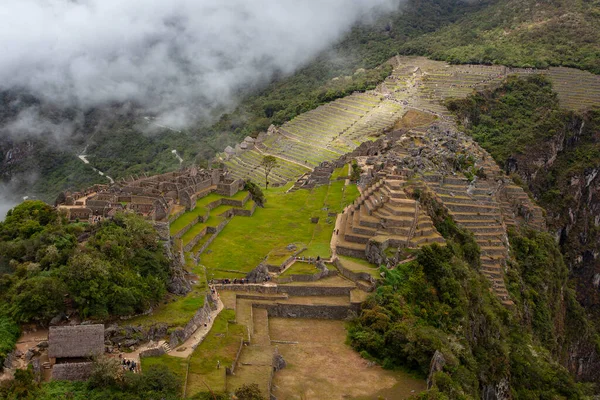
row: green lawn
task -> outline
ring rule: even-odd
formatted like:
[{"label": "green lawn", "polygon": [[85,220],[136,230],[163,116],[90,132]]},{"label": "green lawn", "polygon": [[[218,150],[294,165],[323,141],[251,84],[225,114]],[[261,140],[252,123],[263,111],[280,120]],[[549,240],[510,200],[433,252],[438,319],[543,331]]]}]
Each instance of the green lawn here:
[{"label": "green lawn", "polygon": [[200,207],[196,206],[192,211],[188,211],[183,214],[170,224],[170,234],[174,235],[180,231],[186,226],[193,221],[196,217],[205,215],[208,210],[204,207]]},{"label": "green lawn", "polygon": [[281,275],[282,277],[292,275],[312,275],[320,271],[316,268],[314,264],[303,262],[299,262],[297,261],[290,267]]},{"label": "green lawn", "polygon": [[367,261],[362,259],[344,256],[339,255],[338,257],[342,265],[343,266],[352,271],[357,273],[361,272],[365,272],[371,274],[375,278],[380,278],[379,272],[379,268],[373,264],[372,264]]},{"label": "green lawn", "polygon": [[148,367],[154,365],[164,365],[168,367],[170,371],[180,378],[183,384],[187,368],[187,359],[165,355],[156,357],[146,357],[141,359],[141,365],[142,371]]},{"label": "green lawn", "polygon": [[[225,368],[231,366],[239,348],[240,342],[244,337],[246,329],[244,325],[235,324],[227,322],[235,320],[235,311],[224,308],[214,322],[212,328],[204,340],[193,352],[190,359],[187,391],[186,396],[192,396],[197,393],[208,391],[208,387],[212,390],[218,392],[224,392],[226,388]],[[220,369],[217,369],[217,364],[220,360]]]},{"label": "green lawn", "polygon": [[[255,268],[266,256],[270,255],[269,264],[287,258],[284,254],[275,254],[277,249],[283,249],[289,244],[306,243],[307,250],[300,255],[326,258],[330,258],[330,242],[335,222],[335,217],[328,217],[328,212],[339,212],[348,204],[354,201],[359,192],[354,185],[345,187],[343,181],[336,181],[327,186],[320,186],[310,190],[300,190],[285,194],[286,188],[273,188],[265,191],[267,202],[264,208],[258,207],[252,218],[234,218],[223,230],[201,257],[201,263],[206,266],[209,272],[209,278],[239,277]],[[311,223],[311,217],[319,217],[319,222],[315,224]],[[240,271],[239,275],[229,271]]]},{"label": "green lawn", "polygon": [[223,217],[215,216],[211,214],[206,222],[196,224],[182,236],[182,242],[185,247],[197,234],[198,234],[205,228],[209,226],[214,227],[218,226],[225,218]]},{"label": "green lawn", "polygon": [[342,167],[338,168],[334,170],[331,176],[331,180],[338,180],[338,178],[344,178],[344,179],[348,177],[348,174],[349,164],[346,164]]}]

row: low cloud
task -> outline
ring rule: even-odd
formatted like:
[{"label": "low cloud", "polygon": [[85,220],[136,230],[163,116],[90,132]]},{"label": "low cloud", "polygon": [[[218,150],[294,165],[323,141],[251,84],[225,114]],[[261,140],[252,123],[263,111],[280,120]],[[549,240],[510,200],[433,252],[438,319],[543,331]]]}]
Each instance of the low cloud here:
[{"label": "low cloud", "polygon": [[[68,106],[88,107],[115,102],[133,102],[160,116],[161,120],[171,126],[183,126],[189,122],[209,115],[211,110],[233,104],[240,90],[269,79],[274,72],[289,74],[342,37],[356,22],[366,20],[378,12],[397,8],[400,0],[157,0],[20,0],[1,2],[0,7],[0,41],[2,49],[0,60],[0,89],[23,88],[42,98]],[[52,131],[68,131],[69,127],[50,127]],[[39,125],[32,114],[33,126]]]}]

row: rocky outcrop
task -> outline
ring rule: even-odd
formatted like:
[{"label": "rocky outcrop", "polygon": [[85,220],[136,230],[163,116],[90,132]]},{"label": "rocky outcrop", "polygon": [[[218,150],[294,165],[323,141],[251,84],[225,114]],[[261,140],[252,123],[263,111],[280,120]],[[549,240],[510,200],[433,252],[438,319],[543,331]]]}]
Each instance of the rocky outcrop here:
[{"label": "rocky outcrop", "polygon": [[265,281],[269,276],[269,270],[266,264],[262,263],[257,266],[257,267],[247,274],[246,278],[247,278],[249,282],[254,283],[261,283]]}]

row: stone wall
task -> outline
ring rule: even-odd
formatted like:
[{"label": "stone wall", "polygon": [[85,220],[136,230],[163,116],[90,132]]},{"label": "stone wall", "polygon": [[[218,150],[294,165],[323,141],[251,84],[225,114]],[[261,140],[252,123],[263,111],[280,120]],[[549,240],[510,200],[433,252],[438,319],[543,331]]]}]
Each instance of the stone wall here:
[{"label": "stone wall", "polygon": [[236,208],[233,209],[234,213],[234,215],[238,216],[242,216],[249,217],[253,215],[257,207],[257,205],[255,202],[250,209]]},{"label": "stone wall", "polygon": [[352,317],[354,313],[350,306],[342,305],[315,305],[293,304],[280,304],[282,303],[271,304],[257,303],[252,305],[253,307],[266,309],[268,313],[269,317],[292,318],[307,318],[343,320]]},{"label": "stone wall", "polygon": [[278,277],[276,281],[281,284],[283,283],[298,282],[313,282],[330,276],[337,275],[337,271],[328,270],[320,271],[314,274],[309,275],[307,274],[295,274],[284,277]]},{"label": "stone wall", "polygon": [[344,267],[342,263],[336,258],[335,264],[341,274],[345,277],[357,283],[361,280],[369,282],[374,285],[375,281],[372,275],[366,272],[355,272],[348,269]]},{"label": "stone wall", "polygon": [[277,287],[278,289],[278,293],[286,293],[291,296],[344,296],[349,295],[353,287],[343,287],[299,286],[281,285]]},{"label": "stone wall", "polygon": [[191,222],[178,232],[176,234],[172,236],[175,239],[179,239],[196,224],[199,222],[203,222],[203,219],[201,220],[202,217],[198,216],[199,217],[194,218]]},{"label": "stone wall", "polygon": [[189,322],[182,328],[177,328],[170,334],[169,343],[170,347],[173,348],[184,342],[201,326],[205,323],[208,323],[208,318],[212,310],[215,306],[212,302],[212,298],[207,294],[205,298],[204,306],[197,311]]},{"label": "stone wall", "polygon": [[256,284],[215,284],[214,287],[218,290],[226,290],[240,292],[249,292],[267,294],[287,294],[291,296],[349,296],[353,287],[349,286],[345,287],[332,287],[310,286],[293,286],[289,285],[267,286]]},{"label": "stone wall", "polygon": [[176,213],[175,213],[169,217],[168,222],[169,224],[173,222],[182,215],[186,212],[185,208],[182,209]]},{"label": "stone wall", "polygon": [[208,231],[208,227],[205,227],[184,247],[184,251],[188,252],[191,251],[194,246],[205,236]]},{"label": "stone wall", "polygon": [[165,349],[161,346],[159,347],[153,348],[145,350],[139,353],[139,357],[141,358],[150,357],[157,357],[165,354],[166,353]]},{"label": "stone wall", "polygon": [[366,255],[364,250],[348,248],[338,245],[336,249],[337,254],[350,257],[356,258],[365,259]]},{"label": "stone wall", "polygon": [[229,375],[234,375],[235,373],[235,368],[238,364],[241,353],[244,346],[244,340],[240,338],[240,344],[234,360],[231,366],[232,367],[226,367],[226,374]]}]

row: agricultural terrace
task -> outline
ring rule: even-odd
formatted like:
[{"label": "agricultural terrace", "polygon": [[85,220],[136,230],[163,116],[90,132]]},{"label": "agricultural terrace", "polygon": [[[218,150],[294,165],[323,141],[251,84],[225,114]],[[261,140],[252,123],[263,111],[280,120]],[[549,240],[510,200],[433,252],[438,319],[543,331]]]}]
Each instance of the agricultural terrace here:
[{"label": "agricultural terrace", "polygon": [[[291,184],[281,188],[271,188],[265,191],[266,203],[264,208],[257,208],[252,218],[234,218],[201,256],[200,263],[207,268],[208,279],[239,278],[244,276],[258,265],[266,256],[270,256],[269,263],[282,262],[291,255],[282,250],[289,244],[296,244],[297,249],[306,248],[301,256],[327,258],[331,256],[330,242],[335,224],[336,214],[358,197],[358,191],[355,185],[345,186],[345,180],[336,180],[327,185],[316,187],[311,190],[301,190],[285,193]],[[318,223],[310,223],[313,217],[319,217]],[[197,267],[194,272],[198,272],[201,267]]]}]

